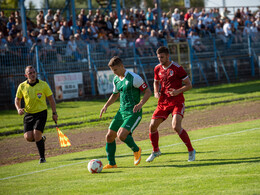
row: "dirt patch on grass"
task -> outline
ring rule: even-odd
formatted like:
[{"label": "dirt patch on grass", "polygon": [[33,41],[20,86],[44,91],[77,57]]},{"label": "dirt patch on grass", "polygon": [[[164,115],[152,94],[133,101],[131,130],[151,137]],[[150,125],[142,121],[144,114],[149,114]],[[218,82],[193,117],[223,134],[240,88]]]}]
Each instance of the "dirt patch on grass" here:
[{"label": "dirt patch on grass", "polygon": [[[256,101],[252,102],[246,102],[224,106],[218,106],[203,110],[196,110],[185,113],[185,117],[183,121],[183,128],[189,131],[207,127],[246,121],[249,120],[260,119],[260,101]],[[107,131],[107,127],[97,127],[93,128],[88,128],[87,131],[83,130],[70,130],[64,131],[69,138],[73,146],[66,148],[60,148],[56,132],[45,134],[47,138],[46,143],[46,158],[63,154],[68,153],[82,151],[95,148],[104,147],[105,145],[105,136]],[[38,152],[35,143],[30,143],[25,141],[22,135],[19,137],[11,138],[7,138],[0,141],[0,165],[14,164],[31,160],[39,159]],[[143,122],[138,126],[133,135],[136,141],[144,140],[149,138],[148,132],[149,122]],[[160,136],[165,136],[174,133],[171,127],[171,116],[166,121],[162,123],[159,129]],[[121,143],[118,139],[116,143]]]}]

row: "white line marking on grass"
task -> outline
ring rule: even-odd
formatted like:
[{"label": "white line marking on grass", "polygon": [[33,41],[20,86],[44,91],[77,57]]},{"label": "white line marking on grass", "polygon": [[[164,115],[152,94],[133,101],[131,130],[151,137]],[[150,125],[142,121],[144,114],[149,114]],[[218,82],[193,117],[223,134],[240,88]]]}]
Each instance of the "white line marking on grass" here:
[{"label": "white line marking on grass", "polygon": [[[0,178],[0,181],[3,180],[11,179],[23,176],[31,175],[37,173],[43,172],[56,169],[65,167],[70,166],[76,165],[88,162],[90,161],[88,160],[86,161],[85,161],[74,163],[69,164],[65,165],[62,165],[55,167],[31,172],[18,175],[11,176],[3,178]],[[203,138],[194,140],[190,140],[193,142],[200,141],[213,138],[224,136],[236,134],[252,131],[260,129],[260,128],[251,128],[253,129],[248,129],[240,131],[229,133],[217,135]],[[184,144],[181,142],[179,143],[164,146],[160,146],[160,148],[165,148],[174,146]],[[125,154],[123,154],[116,157],[121,157],[127,155],[129,155],[129,153]],[[149,150],[142,150],[145,151],[151,151]],[[100,159],[104,159],[106,158],[102,158]]]}]

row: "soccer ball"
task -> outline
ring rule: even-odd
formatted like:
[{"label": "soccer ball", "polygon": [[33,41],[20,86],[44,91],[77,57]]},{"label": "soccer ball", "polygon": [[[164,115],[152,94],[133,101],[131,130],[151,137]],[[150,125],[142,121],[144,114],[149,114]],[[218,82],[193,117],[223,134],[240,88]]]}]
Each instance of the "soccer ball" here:
[{"label": "soccer ball", "polygon": [[95,159],[91,160],[88,164],[88,169],[90,173],[100,173],[102,171],[103,167],[103,165],[101,161],[97,159]]}]

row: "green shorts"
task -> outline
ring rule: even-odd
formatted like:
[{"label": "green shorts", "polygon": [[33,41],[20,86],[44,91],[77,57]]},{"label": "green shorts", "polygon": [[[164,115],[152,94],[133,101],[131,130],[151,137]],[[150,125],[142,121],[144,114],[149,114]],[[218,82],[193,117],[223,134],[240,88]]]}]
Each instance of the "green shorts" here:
[{"label": "green shorts", "polygon": [[115,116],[111,123],[110,124],[109,129],[110,129],[117,132],[119,129],[121,127],[126,129],[132,133],[136,127],[137,127],[140,122],[142,118],[142,112],[133,113],[133,114],[127,116],[123,116],[119,110]]}]

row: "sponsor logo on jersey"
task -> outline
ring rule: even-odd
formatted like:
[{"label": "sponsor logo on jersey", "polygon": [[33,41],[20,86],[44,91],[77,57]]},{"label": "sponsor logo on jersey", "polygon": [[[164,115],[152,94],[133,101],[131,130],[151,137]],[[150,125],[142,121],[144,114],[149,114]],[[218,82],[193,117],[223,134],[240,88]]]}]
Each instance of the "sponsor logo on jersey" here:
[{"label": "sponsor logo on jersey", "polygon": [[37,93],[37,97],[40,99],[42,97],[42,93]]},{"label": "sponsor logo on jersey", "polygon": [[125,84],[128,85],[129,81],[126,81]]},{"label": "sponsor logo on jersey", "polygon": [[174,74],[173,70],[170,70],[170,76],[173,76]]}]

